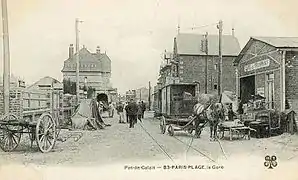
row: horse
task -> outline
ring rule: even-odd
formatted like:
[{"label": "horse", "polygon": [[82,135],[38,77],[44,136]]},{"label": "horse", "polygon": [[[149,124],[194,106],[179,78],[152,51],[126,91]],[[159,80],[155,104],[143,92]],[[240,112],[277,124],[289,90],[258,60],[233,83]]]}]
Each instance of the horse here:
[{"label": "horse", "polygon": [[224,107],[222,103],[217,102],[212,104],[207,108],[206,112],[207,120],[209,121],[210,131],[210,140],[214,140],[217,139],[217,128],[219,123],[223,121],[224,121],[225,117],[225,111]]},{"label": "horse", "polygon": [[200,136],[199,135],[198,127],[199,129],[199,123],[204,122],[209,122],[210,128],[210,138],[212,141],[212,138],[215,139],[217,138],[217,127],[220,121],[223,121],[225,116],[224,115],[224,108],[223,104],[219,102],[217,96],[212,95],[208,94],[204,94],[198,99],[198,103],[194,106],[194,114],[196,117],[195,126],[196,132],[196,136]]}]

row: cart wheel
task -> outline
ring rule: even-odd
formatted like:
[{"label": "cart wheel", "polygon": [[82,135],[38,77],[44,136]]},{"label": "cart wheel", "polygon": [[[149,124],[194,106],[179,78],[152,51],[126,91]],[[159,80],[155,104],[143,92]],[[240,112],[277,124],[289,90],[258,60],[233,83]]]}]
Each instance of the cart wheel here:
[{"label": "cart wheel", "polygon": [[18,146],[20,142],[21,138],[21,133],[20,133],[22,130],[20,126],[7,125],[5,125],[0,126],[0,148],[5,152],[9,152],[15,150]]},{"label": "cart wheel", "polygon": [[39,119],[36,126],[36,140],[40,151],[44,153],[51,151],[55,144],[57,136],[56,135],[56,126],[55,122],[51,116],[50,114],[42,114]]},{"label": "cart wheel", "polygon": [[[186,131],[190,134],[193,134],[193,132],[195,129],[195,121],[193,121],[189,126],[188,130]],[[189,116],[191,117],[188,117],[189,120],[192,120],[193,117]]]},{"label": "cart wheel", "polygon": [[189,134],[193,134],[193,130],[194,130],[192,127],[187,130],[187,131]]},{"label": "cart wheel", "polygon": [[168,130],[168,132],[170,136],[174,136],[174,130],[172,126],[173,125],[169,125]]},{"label": "cart wheel", "polygon": [[160,122],[160,129],[162,134],[164,134],[166,130],[166,121],[164,116],[162,116]]},{"label": "cart wheel", "polygon": [[196,131],[195,136],[197,138],[199,138],[202,132],[202,129],[200,128]]},{"label": "cart wheel", "polygon": [[224,137],[224,130],[220,128],[219,128],[218,132],[216,133],[218,133],[218,137],[219,139],[223,139]]},{"label": "cart wheel", "polygon": [[57,117],[55,122],[56,128],[56,138],[57,140],[61,131],[61,127],[62,128],[59,122],[59,117]]}]

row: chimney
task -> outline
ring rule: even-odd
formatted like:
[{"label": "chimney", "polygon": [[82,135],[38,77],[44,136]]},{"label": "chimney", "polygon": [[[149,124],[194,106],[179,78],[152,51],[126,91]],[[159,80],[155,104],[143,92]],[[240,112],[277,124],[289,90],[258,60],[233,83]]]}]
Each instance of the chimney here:
[{"label": "chimney", "polygon": [[236,29],[232,28],[232,36],[235,37],[235,30]]},{"label": "chimney", "polygon": [[97,46],[96,51],[97,54],[100,54],[100,48],[101,47]]},{"label": "chimney", "polygon": [[69,49],[69,58],[73,58],[74,54],[74,48],[73,44],[70,44]]}]

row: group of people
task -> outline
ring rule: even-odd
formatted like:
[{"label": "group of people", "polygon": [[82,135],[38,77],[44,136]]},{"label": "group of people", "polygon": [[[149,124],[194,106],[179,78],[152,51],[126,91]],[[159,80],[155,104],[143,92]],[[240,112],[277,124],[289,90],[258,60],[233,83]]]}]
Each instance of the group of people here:
[{"label": "group of people", "polygon": [[129,123],[129,128],[134,128],[134,126],[137,122],[137,120],[143,121],[142,120],[144,117],[144,113],[146,109],[146,104],[142,101],[138,102],[138,103],[132,99],[127,103],[120,102],[118,103],[116,109],[117,113],[119,116],[119,123],[125,123],[125,115],[123,114],[126,114],[126,123]]}]

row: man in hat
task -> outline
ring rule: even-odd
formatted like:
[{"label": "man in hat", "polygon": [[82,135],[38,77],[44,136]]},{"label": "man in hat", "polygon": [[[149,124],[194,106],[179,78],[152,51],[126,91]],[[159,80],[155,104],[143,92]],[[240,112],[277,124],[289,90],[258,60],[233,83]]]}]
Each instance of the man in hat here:
[{"label": "man in hat", "polygon": [[137,121],[138,107],[136,103],[132,98],[129,103],[126,108],[127,108],[127,112],[129,119],[129,128],[134,128],[134,125]]},{"label": "man in hat", "polygon": [[116,108],[117,112],[117,113],[119,116],[119,123],[125,123],[124,120],[124,111],[123,113],[124,109],[122,102],[119,102]]}]

